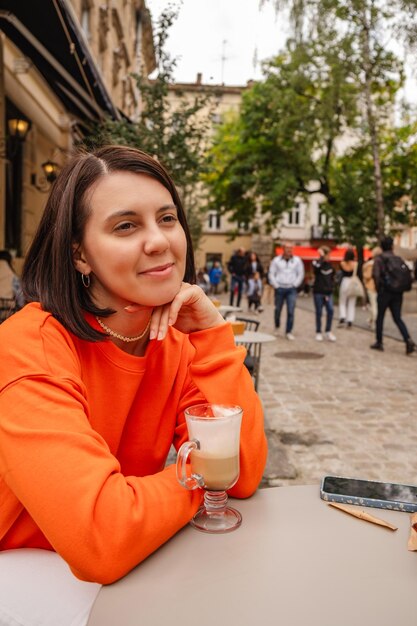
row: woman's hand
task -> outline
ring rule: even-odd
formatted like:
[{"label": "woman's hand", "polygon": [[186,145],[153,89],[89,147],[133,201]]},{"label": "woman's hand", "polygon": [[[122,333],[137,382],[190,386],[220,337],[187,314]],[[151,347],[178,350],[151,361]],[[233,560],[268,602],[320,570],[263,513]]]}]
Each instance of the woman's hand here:
[{"label": "woman's hand", "polygon": [[155,339],[162,340],[166,335],[169,326],[173,326],[180,331],[186,334],[215,327],[226,323],[218,310],[200,287],[183,282],[179,291],[171,302],[165,305],[154,308],[151,316],[150,335],[150,339]]}]

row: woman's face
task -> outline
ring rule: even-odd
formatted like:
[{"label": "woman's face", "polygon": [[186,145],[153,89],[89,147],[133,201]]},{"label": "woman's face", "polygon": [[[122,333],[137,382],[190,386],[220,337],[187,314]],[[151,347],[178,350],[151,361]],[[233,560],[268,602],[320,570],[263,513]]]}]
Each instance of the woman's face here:
[{"label": "woman's face", "polygon": [[153,307],[170,302],[179,290],[184,277],[187,245],[185,233],[178,219],[177,211],[170,193],[162,184],[148,175],[119,171],[103,176],[94,187],[88,199],[90,211],[81,245],[74,250],[74,261],[77,270],[85,274],[91,274],[91,285],[92,297],[98,306],[118,309],[130,303],[135,303]]}]

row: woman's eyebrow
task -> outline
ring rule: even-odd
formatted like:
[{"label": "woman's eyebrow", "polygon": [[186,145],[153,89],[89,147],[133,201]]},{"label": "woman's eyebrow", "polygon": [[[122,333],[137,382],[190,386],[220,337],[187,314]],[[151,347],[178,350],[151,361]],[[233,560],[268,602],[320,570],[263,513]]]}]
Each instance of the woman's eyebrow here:
[{"label": "woman's eyebrow", "polygon": [[[109,215],[105,220],[105,222],[109,222],[115,219],[123,217],[134,217],[138,216],[142,212],[129,209],[121,209],[123,210],[116,211]],[[170,203],[159,207],[156,212],[157,214],[167,210],[168,209],[173,209],[177,210],[176,204]]]},{"label": "woman's eyebrow", "polygon": [[173,203],[169,203],[165,205],[164,205],[158,209],[157,213],[164,211],[168,209],[175,209],[177,212],[177,206]]}]

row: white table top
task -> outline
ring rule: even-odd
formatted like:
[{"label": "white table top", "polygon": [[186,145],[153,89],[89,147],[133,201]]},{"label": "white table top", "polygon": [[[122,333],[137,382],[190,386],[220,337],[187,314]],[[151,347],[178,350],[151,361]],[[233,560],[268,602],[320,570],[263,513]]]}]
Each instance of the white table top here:
[{"label": "white table top", "polygon": [[220,305],[218,308],[219,312],[223,315],[228,315],[226,314],[233,313],[242,312],[243,309],[240,307],[229,305]]},{"label": "white table top", "polygon": [[214,624],[282,626],[393,626],[416,626],[417,553],[407,551],[410,518],[409,514],[385,510],[365,509],[375,515],[396,524],[400,529],[394,532],[358,519],[330,507],[319,498],[319,486],[304,487],[285,487],[260,490],[250,499],[233,501],[234,506],[243,514],[243,524],[238,530],[224,535],[212,535],[199,532],[188,526],[120,581],[100,589],[87,626],[162,626],[166,624],[182,626],[210,626]]},{"label": "white table top", "polygon": [[244,343],[266,343],[276,341],[277,338],[273,335],[257,331],[252,331],[246,330],[241,335],[235,335],[235,341],[237,344]]}]

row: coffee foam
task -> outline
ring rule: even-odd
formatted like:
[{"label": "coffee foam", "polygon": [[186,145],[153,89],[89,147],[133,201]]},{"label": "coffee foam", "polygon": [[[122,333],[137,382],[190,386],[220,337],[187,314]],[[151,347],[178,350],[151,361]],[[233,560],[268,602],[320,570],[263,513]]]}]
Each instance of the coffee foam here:
[{"label": "coffee foam", "polygon": [[[200,446],[200,450],[212,456],[220,456],[225,457],[232,456],[238,453],[240,436],[240,424],[241,420],[235,416],[235,411],[231,410],[230,413],[234,418],[226,418],[219,420],[215,419],[193,420],[187,420],[189,436],[192,439],[198,439]],[[222,409],[222,415],[224,415],[224,409]]]}]

